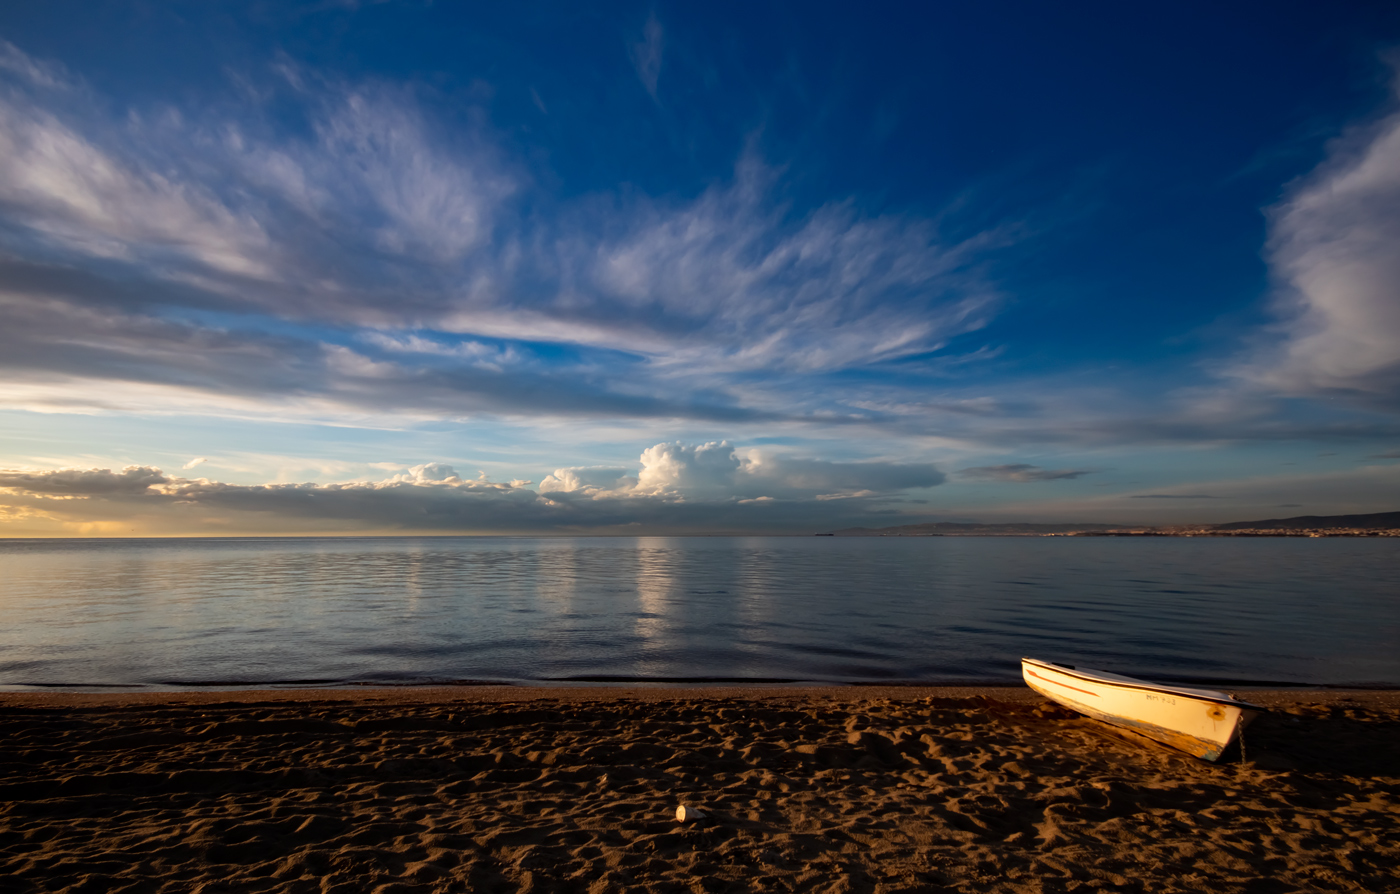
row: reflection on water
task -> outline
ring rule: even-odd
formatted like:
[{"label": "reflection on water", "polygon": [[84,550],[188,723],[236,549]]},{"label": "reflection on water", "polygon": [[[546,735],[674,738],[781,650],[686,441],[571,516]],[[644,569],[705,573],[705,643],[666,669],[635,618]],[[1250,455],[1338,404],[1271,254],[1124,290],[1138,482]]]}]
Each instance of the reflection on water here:
[{"label": "reflection on water", "polygon": [[1010,681],[1023,654],[1166,678],[1313,683],[1400,683],[1400,601],[1393,591],[1398,543],[1368,540],[949,538],[728,538],[550,539],[460,538],[135,541],[0,541],[0,685],[247,685],[286,682],[481,680],[756,679],[831,681]]},{"label": "reflection on water", "polygon": [[640,659],[635,666],[634,675],[645,677],[666,676],[668,656],[673,647],[674,630],[670,599],[675,585],[667,555],[670,549],[674,549],[669,540],[649,540],[635,550],[636,566],[635,575],[637,599],[637,609],[634,629],[641,653]]}]

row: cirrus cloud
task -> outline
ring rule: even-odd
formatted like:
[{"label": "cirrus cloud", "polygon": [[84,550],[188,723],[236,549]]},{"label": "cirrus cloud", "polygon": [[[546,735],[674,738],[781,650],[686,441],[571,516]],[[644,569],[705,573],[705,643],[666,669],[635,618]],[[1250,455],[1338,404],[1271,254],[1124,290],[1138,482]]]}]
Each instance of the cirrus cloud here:
[{"label": "cirrus cloud", "polygon": [[729,178],[691,197],[593,196],[560,203],[543,191],[526,158],[510,153],[480,108],[449,117],[444,98],[423,87],[369,80],[351,83],[283,63],[261,78],[246,76],[231,96],[198,105],[130,108],[113,115],[94,88],[52,90],[43,63],[6,44],[0,71],[0,293],[7,325],[0,347],[10,382],[59,382],[73,399],[122,383],[161,384],[208,396],[208,412],[221,413],[229,394],[248,400],[314,399],[360,411],[465,415],[489,413],[719,419],[813,415],[782,396],[779,377],[761,390],[742,379],[755,373],[830,373],[932,351],[988,322],[998,299],[985,262],[1013,237],[1007,226],[961,233],[947,220],[903,214],[868,215],[851,199],[798,208],[782,198],[781,172],[746,150]]},{"label": "cirrus cloud", "polygon": [[[1237,372],[1278,392],[1293,395],[1341,395],[1391,410],[1400,409],[1400,111],[1394,111],[1374,123],[1352,129],[1333,143],[1327,160],[1271,212],[1272,232],[1268,248],[1269,261],[1281,283],[1280,308],[1284,315],[1282,343],[1266,351]],[[1400,99],[1400,74],[1396,75],[1396,96]]]}]

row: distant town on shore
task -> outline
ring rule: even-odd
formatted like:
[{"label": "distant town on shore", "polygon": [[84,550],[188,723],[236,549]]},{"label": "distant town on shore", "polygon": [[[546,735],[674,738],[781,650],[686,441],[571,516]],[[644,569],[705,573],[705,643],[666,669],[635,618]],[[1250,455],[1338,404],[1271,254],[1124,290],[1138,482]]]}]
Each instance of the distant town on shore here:
[{"label": "distant town on shore", "polygon": [[1357,515],[1309,516],[1216,524],[1196,524],[1161,526],[1146,526],[1099,524],[1050,524],[1016,523],[989,524],[946,522],[903,525],[883,528],[849,528],[820,534],[816,536],[1031,536],[1130,537],[1134,536],[1169,537],[1400,537],[1400,511]]}]

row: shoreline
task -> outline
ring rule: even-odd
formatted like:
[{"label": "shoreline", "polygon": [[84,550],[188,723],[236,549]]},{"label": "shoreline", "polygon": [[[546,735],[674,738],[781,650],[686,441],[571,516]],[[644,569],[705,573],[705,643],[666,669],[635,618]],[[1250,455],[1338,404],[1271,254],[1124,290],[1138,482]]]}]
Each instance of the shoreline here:
[{"label": "shoreline", "polygon": [[[668,683],[637,683],[557,685],[479,683],[461,684],[344,685],[320,687],[289,686],[169,689],[111,689],[49,688],[26,690],[0,690],[0,707],[118,707],[132,705],[299,702],[432,704],[545,700],[581,701],[707,699],[790,699],[813,698],[844,701],[988,698],[1013,704],[1048,703],[1044,698],[1021,683],[961,684],[910,684]],[[1400,707],[1400,686],[1254,686],[1225,684],[1209,684],[1247,693],[1261,706],[1285,708],[1299,704],[1331,704],[1349,700],[1379,707]]]},{"label": "shoreline", "polygon": [[[381,702],[392,693],[412,694],[405,701],[429,701],[448,698],[494,700],[564,697],[573,698],[760,697],[799,696],[803,695],[901,698],[914,697],[966,698],[985,696],[1021,701],[1021,694],[1036,695],[1021,681],[962,683],[807,682],[793,681],[661,681],[632,680],[612,682],[585,681],[505,682],[500,681],[380,683],[330,683],[323,685],[265,682],[253,684],[223,683],[176,686],[144,684],[16,684],[0,687],[0,705],[44,702],[57,705],[86,703],[101,704],[177,702],[181,701],[316,700],[352,701],[361,694]],[[1253,697],[1275,697],[1285,703],[1305,696],[1331,694],[1356,696],[1366,694],[1400,696],[1400,684],[1295,684],[1153,677],[1156,682],[1248,693]]]},{"label": "shoreline", "polygon": [[[1263,876],[1278,890],[1371,891],[1384,889],[1400,871],[1400,842],[1392,833],[1400,807],[1400,690],[1251,689],[1249,698],[1271,709],[1249,728],[1246,755],[1234,746],[1214,765],[1121,733],[1015,686],[708,686],[696,687],[412,687],[211,691],[0,693],[0,874],[16,894],[44,891],[534,891],[1006,891],[1254,891]],[[678,822],[680,803],[709,812],[704,824]]]}]

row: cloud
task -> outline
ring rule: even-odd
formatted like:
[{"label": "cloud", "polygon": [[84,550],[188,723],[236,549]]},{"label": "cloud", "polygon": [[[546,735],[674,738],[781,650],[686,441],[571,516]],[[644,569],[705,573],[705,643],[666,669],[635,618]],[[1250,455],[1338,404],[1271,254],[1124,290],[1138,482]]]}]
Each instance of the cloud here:
[{"label": "cloud", "polygon": [[540,493],[581,493],[589,495],[609,495],[634,491],[637,486],[637,480],[632,470],[617,467],[592,466],[557,469],[542,480],[539,489]]},{"label": "cloud", "polygon": [[1370,455],[1369,454],[1368,459],[1400,459],[1400,450],[1389,451]]},{"label": "cloud", "polygon": [[474,415],[640,418],[663,417],[727,421],[782,418],[782,414],[765,413],[725,403],[725,394],[627,394],[620,386],[567,362],[529,363],[516,350],[463,343],[424,358],[421,344],[370,337],[360,349],[327,343],[306,335],[230,329],[172,320],[53,293],[73,284],[37,285],[21,295],[8,292],[0,280],[0,312],[7,323],[0,330],[0,403],[41,411],[114,410],[203,412],[245,416],[260,404],[273,416],[278,409],[295,416],[346,417],[373,413],[423,419],[459,419]]},{"label": "cloud", "polygon": [[736,166],[734,183],[708,190],[692,202],[670,205],[643,200],[604,230],[623,232],[601,243],[565,243],[565,267],[578,272],[570,279],[593,285],[592,301],[600,316],[621,313],[651,329],[649,340],[662,368],[739,370],[782,369],[811,372],[849,368],[936,350],[952,337],[984,326],[998,297],[977,269],[987,253],[1012,239],[1009,230],[987,230],[960,240],[945,241],[932,221],[896,216],[862,217],[851,203],[828,203],[797,216],[774,197],[777,173],[749,155]]},{"label": "cloud", "polygon": [[717,489],[727,491],[733,488],[736,475],[744,465],[728,442],[712,442],[699,445],[689,445],[677,442],[672,444],[659,444],[645,450],[640,457],[642,468],[638,477],[638,487],[646,491],[661,492],[672,490],[692,492],[712,492]]},{"label": "cloud", "polygon": [[1022,483],[1066,479],[1075,479],[1091,473],[1091,470],[1049,470],[1026,464],[1006,464],[1002,465],[966,468],[958,471],[959,477],[977,481],[1018,482]]},{"label": "cloud", "polygon": [[726,440],[700,444],[662,443],[645,449],[639,457],[640,469],[634,475],[630,470],[606,467],[558,469],[541,484],[541,492],[561,493],[576,492],[598,497],[650,495],[669,498],[715,500],[819,500],[843,497],[881,497],[912,489],[942,485],[946,477],[932,464],[875,461],[843,463],[750,450],[742,454]]},{"label": "cloud", "polygon": [[[171,476],[152,466],[106,469],[0,470],[0,523],[6,536],[130,533],[172,535],[302,533],[601,533],[809,532],[856,526],[874,527],[929,520],[925,508],[911,509],[907,490],[931,486],[942,478],[930,465],[878,462],[840,463],[730,451],[717,441],[707,445],[661,444],[672,465],[699,465],[700,471],[672,468],[668,486],[649,490],[638,487],[637,467],[571,467],[551,474],[558,487],[532,489],[526,481],[495,482],[483,474],[466,478],[448,463],[424,463],[377,480],[239,485]],[[1319,515],[1390,511],[1400,482],[1400,466],[1378,465],[1317,475],[1288,475],[1199,483],[1212,491],[1120,495],[1003,505],[978,513],[985,520],[1085,521],[1115,523],[1213,523],[1265,517],[1283,501],[1305,504]],[[730,454],[740,461],[731,478],[724,474]]]},{"label": "cloud", "polygon": [[199,457],[193,459],[182,466],[182,469],[189,470],[209,461],[204,457]]},{"label": "cloud", "polygon": [[435,462],[410,467],[406,472],[387,478],[388,483],[406,483],[418,485],[441,484],[453,485],[462,483],[463,479],[451,465]]},{"label": "cloud", "polygon": [[830,496],[832,491],[840,494],[866,496],[939,486],[947,479],[932,463],[900,463],[873,461],[842,463],[816,459],[766,454],[755,450],[746,460],[746,473],[767,490],[777,493],[817,493]]},{"label": "cloud", "polygon": [[429,355],[447,358],[459,358],[474,367],[501,372],[507,367],[519,366],[527,360],[523,353],[515,347],[507,345],[495,345],[468,339],[446,341],[424,337],[416,334],[405,334],[397,335],[379,332],[368,332],[361,338],[365,342],[390,353]]},{"label": "cloud", "polygon": [[358,531],[599,532],[751,530],[807,531],[817,524],[844,524],[886,516],[883,503],[908,488],[933,486],[943,479],[930,465],[876,462],[838,463],[797,458],[740,456],[728,442],[702,444],[666,443],[647,448],[639,457],[640,471],[619,467],[574,467],[558,469],[532,491],[529,481],[493,482],[484,472],[467,479],[448,463],[424,463],[376,481],[244,485],[168,476],[154,467],[129,467],[119,472],[104,469],[0,470],[0,519],[7,524],[54,524],[75,531],[82,525],[119,525],[125,534],[138,520],[143,529],[186,534],[204,529],[294,533],[318,530]]},{"label": "cloud", "polygon": [[664,31],[653,11],[649,16],[643,30],[643,39],[630,47],[630,55],[635,69],[640,80],[653,100],[659,99],[657,91],[664,47]]},{"label": "cloud", "polygon": [[[303,119],[291,129],[267,116],[268,100],[190,109],[131,109],[122,121],[106,118],[95,103],[20,89],[0,99],[0,197],[9,223],[24,226],[31,243],[22,254],[33,258],[38,247],[66,262],[97,259],[127,265],[127,273],[206,290],[238,305],[289,316],[383,318],[384,286],[431,285],[431,305],[472,290],[470,275],[446,282],[397,264],[414,263],[435,274],[459,264],[493,239],[503,202],[519,187],[489,140],[470,127],[442,134],[409,89],[371,82],[351,86],[282,66],[288,82],[276,97]],[[410,297],[387,316],[398,323],[424,306]]]},{"label": "cloud", "polygon": [[129,466],[118,472],[107,469],[68,469],[49,471],[0,470],[0,487],[26,494],[48,496],[81,497],[147,494],[152,487],[169,483],[169,479],[158,468],[142,466]]},{"label": "cloud", "polygon": [[1146,494],[1144,495],[1131,495],[1130,499],[1158,499],[1175,500],[1179,499],[1186,500],[1209,499],[1216,499],[1216,496],[1205,494]]},{"label": "cloud", "polygon": [[[0,360],[5,369],[0,405],[50,410],[99,407],[167,413],[172,406],[212,413],[315,405],[318,412],[458,419],[477,414],[610,418],[862,422],[878,414],[842,406],[838,387],[797,396],[785,374],[830,374],[939,350],[989,321],[998,297],[984,270],[989,256],[1013,238],[1005,227],[951,236],[949,220],[895,214],[865,215],[853,199],[795,208],[782,197],[782,172],[746,152],[731,177],[694,196],[660,199],[634,194],[556,201],[485,122],[483,109],[447,110],[447,100],[424,87],[334,80],[288,62],[277,77],[244,77],[238,100],[110,111],[92,87],[58,92],[39,87],[46,65],[5,44],[0,56],[17,85],[0,95]],[[660,52],[659,24],[645,43]]]},{"label": "cloud", "polygon": [[815,499],[843,495],[868,497],[891,494],[903,490],[936,486],[944,482],[944,475],[929,463],[905,464],[874,461],[845,463],[751,451],[742,456],[726,441],[702,444],[662,443],[647,449],[640,457],[642,468],[637,478],[640,492],[672,493],[716,499],[733,498]]},{"label": "cloud", "polygon": [[40,244],[67,254],[107,261],[186,265],[208,273],[266,280],[272,273],[265,260],[272,252],[267,234],[255,219],[227,208],[209,190],[190,180],[177,180],[98,146],[45,110],[0,97],[0,201],[10,222],[22,224]]},{"label": "cloud", "polygon": [[1354,129],[1332,144],[1327,161],[1293,190],[1286,200],[1271,210],[1270,265],[1281,283],[1280,308],[1284,315],[1282,344],[1260,356],[1239,371],[1241,375],[1288,395],[1346,395],[1373,406],[1400,410],[1400,240],[1400,110],[1372,124]]},{"label": "cloud", "polygon": [[1324,515],[1357,514],[1395,511],[1395,495],[1400,492],[1400,464],[1377,464],[1315,474],[1297,472],[1235,479],[1214,479],[1176,485],[1175,491],[1145,494],[1119,493],[1001,504],[979,512],[980,520],[1099,522],[1113,524],[1167,524],[1222,523],[1275,517],[1279,503],[1305,504],[1311,514]]},{"label": "cloud", "polygon": [[36,87],[52,90],[65,90],[72,89],[72,81],[62,66],[55,63],[38,61],[32,58],[7,41],[0,39],[0,70],[17,77]]},{"label": "cloud", "polygon": [[395,254],[443,263],[458,261],[489,239],[500,203],[517,188],[511,177],[493,163],[491,149],[477,141],[463,157],[437,144],[411,96],[386,87],[339,88],[319,100],[320,111],[315,120],[316,140],[281,152],[262,145],[243,155],[246,165],[296,198],[309,202],[312,210],[328,210],[353,216],[350,226],[377,215],[383,222],[373,231],[376,248]]}]

